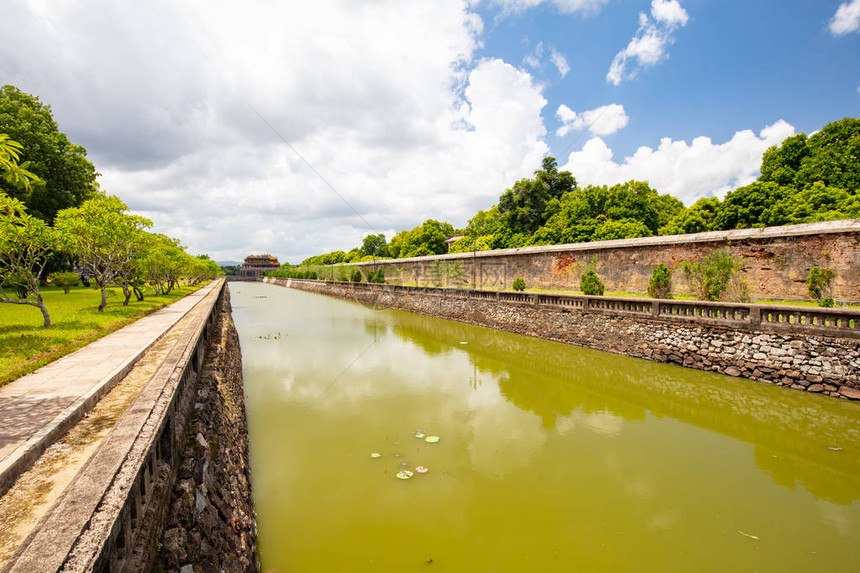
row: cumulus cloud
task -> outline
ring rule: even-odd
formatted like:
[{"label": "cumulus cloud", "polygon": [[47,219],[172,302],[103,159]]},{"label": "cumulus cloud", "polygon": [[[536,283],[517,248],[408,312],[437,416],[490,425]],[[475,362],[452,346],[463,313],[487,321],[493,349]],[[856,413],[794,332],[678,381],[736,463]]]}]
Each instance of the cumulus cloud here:
[{"label": "cumulus cloud", "polygon": [[610,135],[625,127],[630,122],[623,105],[613,104],[602,106],[595,109],[578,113],[562,103],[557,110],[556,117],[562,121],[562,126],[557,130],[556,134],[561,137],[574,130],[588,129],[591,133],[598,135]]},{"label": "cumulus cloud", "polygon": [[492,3],[499,6],[508,12],[519,12],[544,4],[553,4],[561,13],[572,13],[579,12],[587,14],[593,14],[598,12],[609,0],[492,0]]},{"label": "cumulus cloud", "polygon": [[580,184],[616,184],[634,179],[646,181],[661,193],[668,193],[689,204],[702,197],[713,196],[722,197],[731,189],[750,183],[758,176],[763,152],[772,145],[779,145],[785,138],[795,134],[795,128],[782,119],[760,130],[758,135],[749,130],[737,131],[729,141],[717,144],[707,137],[697,137],[690,143],[664,138],[656,149],[644,146],[619,163],[613,160],[613,152],[600,137],[595,137],[589,140],[580,151],[571,153],[564,168],[573,172]]},{"label": "cumulus cloud", "polygon": [[618,86],[622,81],[632,79],[641,71],[658,63],[668,57],[665,50],[674,41],[672,33],[679,27],[685,26],[689,18],[686,12],[677,0],[652,0],[650,17],[642,11],[639,15],[640,27],[627,46],[614,57],[606,77],[607,81]]},{"label": "cumulus cloud", "polygon": [[851,0],[851,2],[842,3],[830,21],[829,28],[832,33],[837,36],[844,35],[856,31],[860,28],[860,0]]},{"label": "cumulus cloud", "polygon": [[565,56],[557,51],[555,48],[552,48],[550,54],[550,58],[552,62],[558,70],[560,74],[561,78],[564,78],[570,70],[570,67]]},{"label": "cumulus cloud", "polygon": [[[269,251],[292,263],[315,253],[357,245],[365,234],[413,227],[429,216],[462,225],[476,210],[492,203],[511,181],[531,173],[547,150],[541,112],[547,101],[530,75],[500,60],[475,60],[483,22],[463,0],[356,3],[349,0],[321,0],[311,3],[252,2],[214,5],[203,0],[178,3],[167,0],[120,6],[112,2],[55,4],[8,0],[0,26],[5,48],[0,58],[0,76],[51,105],[62,129],[84,146],[102,174],[102,187],[119,196],[135,211],[155,219],[157,231],[181,238],[191,252],[207,252],[215,258],[235,259],[253,251]],[[289,142],[339,192],[348,205],[321,181],[279,137]]]}]

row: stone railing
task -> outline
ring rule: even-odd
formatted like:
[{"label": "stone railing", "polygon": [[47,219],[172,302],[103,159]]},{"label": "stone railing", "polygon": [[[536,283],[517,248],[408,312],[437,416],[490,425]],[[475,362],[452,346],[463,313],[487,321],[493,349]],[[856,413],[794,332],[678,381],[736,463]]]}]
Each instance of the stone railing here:
[{"label": "stone railing", "polygon": [[147,570],[155,554],[157,536],[166,516],[172,485],[177,474],[179,457],[185,446],[185,425],[192,406],[208,342],[212,336],[218,303],[226,290],[222,281],[198,305],[203,305],[157,370],[135,400],[117,422],[114,428],[42,522],[12,559],[5,570],[10,572],[49,571],[85,571],[108,572]]},{"label": "stone railing", "polygon": [[747,330],[808,334],[860,339],[860,311],[851,309],[758,304],[577,295],[568,294],[524,292],[384,284],[323,281],[302,279],[284,279],[268,277],[262,280],[286,286],[292,281],[334,285],[351,291],[387,293],[394,296],[415,293],[428,294],[448,298],[503,301],[509,303],[543,306],[614,315],[625,315],[665,321],[698,323]]}]

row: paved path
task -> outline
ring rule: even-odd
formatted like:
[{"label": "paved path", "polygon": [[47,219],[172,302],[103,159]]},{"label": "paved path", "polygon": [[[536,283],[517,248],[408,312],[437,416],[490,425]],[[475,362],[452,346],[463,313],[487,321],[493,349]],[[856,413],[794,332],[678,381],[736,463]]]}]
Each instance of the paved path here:
[{"label": "paved path", "polygon": [[32,464],[46,447],[55,441],[91,409],[99,399],[127,374],[143,353],[210,292],[222,285],[224,279],[219,279],[178,301],[37,370],[0,388],[0,496],[7,491],[17,477]]}]

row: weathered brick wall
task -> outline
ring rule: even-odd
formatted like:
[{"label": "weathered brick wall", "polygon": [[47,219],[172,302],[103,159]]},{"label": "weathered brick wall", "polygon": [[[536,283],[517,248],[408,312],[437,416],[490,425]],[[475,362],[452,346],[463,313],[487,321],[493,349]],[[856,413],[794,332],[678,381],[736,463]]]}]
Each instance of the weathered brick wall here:
[{"label": "weathered brick wall", "polygon": [[693,368],[718,372],[846,399],[860,399],[860,342],[855,339],[787,333],[767,333],[706,324],[669,322],[625,315],[613,316],[604,313],[541,306],[490,299],[483,300],[418,293],[407,293],[377,288],[365,290],[352,288],[348,283],[263,279],[268,282],[384,307],[388,307],[505,330],[528,335],[661,362],[669,362]]},{"label": "weathered brick wall", "polygon": [[[860,219],[790,226],[673,236],[500,250],[351,264],[367,270],[379,267],[384,269],[387,281],[414,284],[433,284],[433,267],[439,266],[448,271],[445,284],[499,288],[510,287],[515,277],[522,277],[530,288],[578,289],[580,275],[587,264],[594,260],[598,273],[609,290],[646,292],[653,268],[662,263],[672,267],[683,261],[697,260],[715,249],[727,249],[731,255],[742,259],[747,267],[743,273],[753,299],[807,299],[808,294],[805,282],[811,267],[815,266],[831,268],[836,274],[833,284],[835,298],[860,302]],[[673,275],[672,288],[674,292],[689,293],[682,271]],[[329,269],[335,279],[339,270]]]}]

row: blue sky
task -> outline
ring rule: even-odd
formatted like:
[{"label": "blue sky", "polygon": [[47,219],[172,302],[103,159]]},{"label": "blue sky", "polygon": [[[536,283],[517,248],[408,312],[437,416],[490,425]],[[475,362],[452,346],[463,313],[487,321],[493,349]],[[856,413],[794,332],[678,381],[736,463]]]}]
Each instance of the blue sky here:
[{"label": "blue sky", "polygon": [[0,27],[0,78],[49,103],[62,130],[86,148],[101,174],[101,187],[155,222],[155,230],[180,238],[192,253],[206,252],[218,260],[239,259],[251,252],[270,252],[292,263],[318,253],[357,246],[366,234],[410,229],[431,217],[462,227],[478,209],[488,209],[516,179],[529,176],[550,153],[583,184],[613,184],[637,178],[690,204],[702,196],[719,196],[756,178],[763,151],[799,131],[810,132],[860,110],[860,0],[344,0],[223,2],[208,0],[60,3],[37,0],[5,0]]},{"label": "blue sky", "polygon": [[[673,43],[666,48],[665,59],[617,86],[604,79],[614,55],[629,42],[639,28],[638,12],[649,12],[651,1],[609,2],[594,14],[563,14],[556,5],[545,3],[521,13],[502,15],[491,5],[479,10],[486,22],[480,54],[522,64],[539,43],[564,55],[571,69],[563,79],[549,61],[531,74],[548,84],[544,92],[549,102],[542,114],[548,126],[556,124],[555,111],[561,103],[576,109],[592,109],[611,103],[623,104],[631,123],[606,139],[618,154],[628,155],[641,145],[655,145],[661,137],[689,140],[704,134],[716,141],[727,141],[737,130],[761,128],[781,118],[807,133],[844,116],[857,116],[860,106],[860,34],[833,35],[828,26],[842,1],[731,0],[727,1],[689,0],[678,2],[688,15],[688,22],[672,34]],[[559,154],[578,133],[562,138],[549,137],[553,152]]]}]

